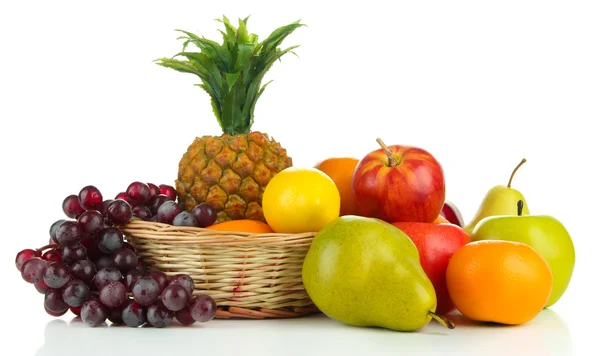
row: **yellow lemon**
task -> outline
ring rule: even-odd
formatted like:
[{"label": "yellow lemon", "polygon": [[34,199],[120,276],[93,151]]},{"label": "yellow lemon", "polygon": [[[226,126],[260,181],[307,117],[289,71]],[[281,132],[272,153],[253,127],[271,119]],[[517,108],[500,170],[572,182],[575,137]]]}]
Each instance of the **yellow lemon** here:
[{"label": "yellow lemon", "polygon": [[268,224],[276,233],[290,233],[317,232],[340,215],[340,194],[334,181],[325,173],[315,168],[290,167],[279,172],[273,177],[265,188],[262,201],[263,213]]}]

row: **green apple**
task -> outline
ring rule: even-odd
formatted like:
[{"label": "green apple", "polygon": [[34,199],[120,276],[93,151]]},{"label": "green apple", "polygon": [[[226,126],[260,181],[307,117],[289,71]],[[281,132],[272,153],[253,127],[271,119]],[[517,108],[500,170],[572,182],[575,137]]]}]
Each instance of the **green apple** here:
[{"label": "green apple", "polygon": [[481,220],[472,231],[471,241],[486,240],[506,240],[524,243],[530,246],[545,258],[551,269],[553,277],[553,285],[551,295],[546,305],[548,307],[556,303],[566,291],[573,273],[575,262],[575,250],[571,237],[564,225],[555,218],[547,215],[522,215],[523,202],[518,200],[518,215],[504,215],[487,217]]}]

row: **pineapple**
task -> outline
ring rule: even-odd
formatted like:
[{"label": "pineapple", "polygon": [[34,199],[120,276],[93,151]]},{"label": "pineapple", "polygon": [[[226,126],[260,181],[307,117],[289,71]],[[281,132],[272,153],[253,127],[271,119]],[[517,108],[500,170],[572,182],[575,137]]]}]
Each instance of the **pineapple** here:
[{"label": "pineapple", "polygon": [[[275,61],[298,46],[293,46],[282,50],[278,47],[289,34],[302,25],[297,22],[276,29],[265,41],[259,42],[257,35],[247,33],[247,18],[239,21],[236,29],[224,15],[219,21],[225,25],[225,32],[221,31],[224,43],[220,44],[186,31],[177,30],[185,34],[182,52],[171,58],[158,58],[156,64],[185,73],[197,74],[202,84],[196,84],[209,94],[214,114],[223,132],[220,136],[208,135],[195,138],[179,162],[177,178],[175,182],[178,200],[184,209],[192,209],[200,203],[209,203],[217,212],[216,223],[229,220],[246,219],[265,221],[261,206],[264,189],[274,175],[292,165],[292,160],[281,145],[265,133],[251,130],[256,102],[269,83],[261,85],[263,77]],[[193,44],[201,51],[197,52],[185,51],[189,44]]]}]

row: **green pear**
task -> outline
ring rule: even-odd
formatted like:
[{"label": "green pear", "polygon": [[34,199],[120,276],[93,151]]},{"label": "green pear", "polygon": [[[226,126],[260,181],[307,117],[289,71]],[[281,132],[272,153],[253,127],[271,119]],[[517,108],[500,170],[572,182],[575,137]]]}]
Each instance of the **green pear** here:
[{"label": "green pear", "polygon": [[511,187],[512,181],[515,174],[519,167],[526,162],[525,157],[514,169],[506,186],[502,185],[498,185],[491,188],[487,193],[470,223],[463,228],[466,233],[470,235],[473,229],[479,221],[488,216],[505,215],[516,215],[516,205],[517,201],[522,200],[524,204],[522,215],[529,215],[530,213],[525,198],[521,192]]},{"label": "green pear", "polygon": [[339,322],[354,326],[365,327],[379,327],[399,331],[415,331],[424,327],[433,318],[448,328],[454,328],[452,322],[434,313],[437,303],[434,287],[421,267],[417,248],[410,238],[398,228],[382,220],[374,218],[347,215],[338,218],[327,225],[317,233],[305,257],[302,270],[302,279],[307,293],[317,308],[327,316]]},{"label": "green pear", "polygon": [[538,252],[548,263],[552,272],[553,282],[551,294],[546,307],[553,305],[559,300],[566,290],[570,282],[574,270],[575,260],[575,248],[569,233],[563,224],[555,218],[547,215],[534,215],[524,216],[520,213],[523,206],[522,200],[516,203],[518,211],[517,215],[509,215],[488,217],[481,220],[474,228],[471,237],[472,241],[485,240],[504,240],[525,243]]}]

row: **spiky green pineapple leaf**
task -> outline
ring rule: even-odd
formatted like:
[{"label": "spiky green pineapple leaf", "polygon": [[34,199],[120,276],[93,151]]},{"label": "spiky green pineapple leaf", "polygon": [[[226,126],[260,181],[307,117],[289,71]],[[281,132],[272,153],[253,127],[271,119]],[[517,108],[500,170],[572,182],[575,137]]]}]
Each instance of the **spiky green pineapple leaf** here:
[{"label": "spiky green pineapple leaf", "polygon": [[[219,30],[223,38],[221,44],[201,37],[188,31],[177,30],[186,35],[179,38],[183,40],[183,50],[171,59],[165,58],[158,59],[159,64],[185,73],[196,74],[201,80],[203,84],[196,84],[206,91],[211,98],[211,105],[223,132],[233,135],[240,133],[249,133],[254,120],[254,110],[258,99],[270,82],[260,86],[266,73],[277,60],[288,53],[299,46],[293,46],[282,50],[278,47],[294,30],[304,25],[297,21],[291,24],[277,28],[261,43],[257,34],[248,33],[247,24],[249,16],[244,19],[238,19],[238,28],[234,27],[227,17],[223,15],[222,19],[215,19],[224,25],[225,30]],[[200,52],[193,52],[188,47],[192,43],[198,48]],[[182,57],[186,59],[178,60],[174,57]]]},{"label": "spiky green pineapple leaf", "polygon": [[259,47],[261,52],[264,51],[272,51],[276,49],[285,39],[289,35],[296,29],[305,25],[299,23],[299,20],[293,23],[285,26],[280,27],[271,33],[271,35],[261,43]]}]

